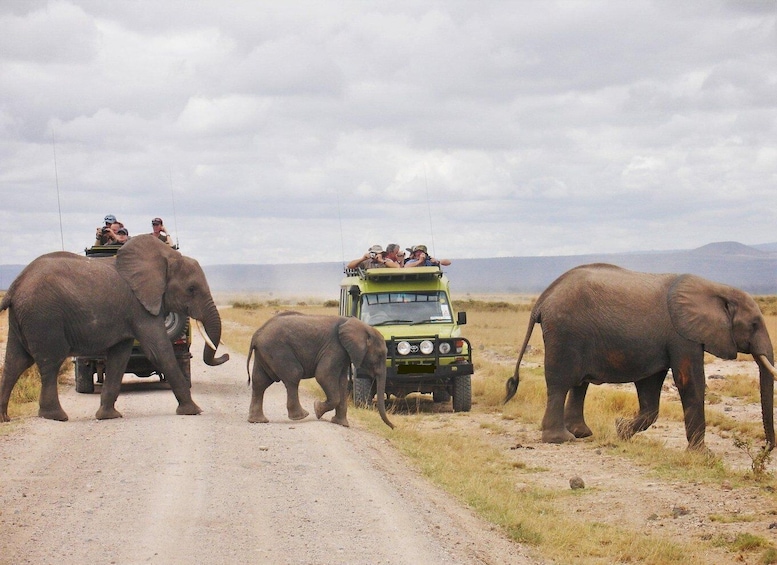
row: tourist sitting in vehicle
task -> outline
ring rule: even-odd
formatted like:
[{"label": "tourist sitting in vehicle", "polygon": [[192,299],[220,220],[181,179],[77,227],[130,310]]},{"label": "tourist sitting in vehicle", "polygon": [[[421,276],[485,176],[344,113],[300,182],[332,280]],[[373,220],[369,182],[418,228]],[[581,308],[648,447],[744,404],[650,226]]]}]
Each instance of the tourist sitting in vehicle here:
[{"label": "tourist sitting in vehicle", "polygon": [[99,235],[95,241],[94,246],[100,246],[115,245],[118,240],[118,231],[124,228],[123,223],[116,221],[109,226],[102,228]]},{"label": "tourist sitting in vehicle", "polygon": [[109,246],[120,246],[127,242],[129,238],[128,231],[126,228],[122,227],[115,231],[116,234],[115,239],[116,240],[111,243],[105,245]]},{"label": "tourist sitting in vehicle", "polygon": [[384,266],[391,268],[400,268],[404,267],[405,255],[404,251],[401,251],[401,246],[395,243],[391,243],[387,245],[384,257]]},{"label": "tourist sitting in vehicle", "polygon": [[162,218],[154,218],[151,222],[151,232],[161,240],[171,247],[175,249],[175,242],[173,241],[173,237],[167,230],[164,223],[162,222]]},{"label": "tourist sitting in vehicle", "polygon": [[440,266],[447,266],[451,264],[451,261],[447,259],[437,259],[429,255],[425,245],[418,245],[408,249],[411,254],[410,258],[404,263],[405,267]]},{"label": "tourist sitting in vehicle", "polygon": [[165,227],[161,218],[157,217],[152,219],[152,233],[158,237],[162,241],[175,249],[175,245],[172,237],[169,233]]},{"label": "tourist sitting in vehicle", "polygon": [[[96,228],[96,233],[95,246],[106,245],[116,240],[115,228],[121,227],[121,223],[117,221],[116,216],[112,214],[107,214],[104,218],[104,225]],[[113,227],[118,223],[119,227]]]},{"label": "tourist sitting in vehicle", "polygon": [[364,269],[381,268],[385,267],[385,253],[383,250],[382,246],[375,244],[362,256],[353,260],[346,265],[346,269]]}]

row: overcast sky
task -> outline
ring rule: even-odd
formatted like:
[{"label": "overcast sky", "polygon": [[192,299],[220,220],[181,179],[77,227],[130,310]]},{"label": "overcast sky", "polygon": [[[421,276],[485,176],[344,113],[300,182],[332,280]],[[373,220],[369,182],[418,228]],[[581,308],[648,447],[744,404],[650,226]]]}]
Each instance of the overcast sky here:
[{"label": "overcast sky", "polygon": [[426,244],[438,258],[557,255],[694,248],[714,241],[777,242],[777,1],[454,1],[276,2],[100,0],[40,1],[1,0],[0,15],[0,264],[26,263],[41,254],[62,249],[81,253],[108,212],[120,217],[132,235],[150,231],[150,219],[160,215],[185,252],[205,265],[229,263],[288,263],[351,260],[375,243]]}]

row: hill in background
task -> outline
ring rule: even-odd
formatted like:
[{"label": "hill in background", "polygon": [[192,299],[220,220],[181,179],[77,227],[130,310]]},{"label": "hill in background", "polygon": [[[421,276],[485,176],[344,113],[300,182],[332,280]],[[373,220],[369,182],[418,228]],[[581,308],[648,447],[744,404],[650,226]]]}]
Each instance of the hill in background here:
[{"label": "hill in background", "polygon": [[[632,270],[657,273],[690,273],[733,286],[754,294],[777,294],[777,243],[751,247],[733,241],[706,245],[697,249],[679,251],[539,257],[519,257],[468,259],[454,259],[452,265],[444,269],[451,280],[455,294],[539,293],[561,274],[571,268],[588,263],[603,262],[615,264]],[[322,296],[337,299],[343,267],[342,263],[317,263],[313,264],[267,265],[217,265],[204,267],[213,291],[224,292],[256,292],[281,294]]]},{"label": "hill in background", "polygon": [[[615,264],[632,270],[656,273],[690,273],[739,288],[753,294],[777,294],[777,243],[749,246],[734,242],[718,242],[691,250],[564,256],[485,258],[479,259],[453,259],[453,264],[445,269],[456,295],[467,294],[540,293],[559,275],[573,267],[588,263],[603,262]],[[271,265],[221,265],[203,266],[212,290],[221,293],[259,293],[283,295],[321,297],[336,299],[339,295],[339,284],[343,276],[343,264],[339,262],[324,263]],[[0,265],[0,288],[6,288],[24,266],[18,265]]]}]

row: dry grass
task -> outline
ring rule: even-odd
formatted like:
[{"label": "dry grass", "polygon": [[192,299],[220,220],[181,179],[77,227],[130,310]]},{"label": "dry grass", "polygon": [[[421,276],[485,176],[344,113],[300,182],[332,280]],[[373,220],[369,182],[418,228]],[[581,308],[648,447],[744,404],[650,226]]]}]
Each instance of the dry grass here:
[{"label": "dry grass", "polygon": [[[22,374],[13,390],[10,398],[8,411],[10,418],[26,417],[37,413],[37,403],[40,392],[40,373],[35,365]],[[4,360],[5,344],[8,332],[7,311],[0,314],[0,345],[2,345],[2,351],[1,355]],[[73,371],[72,361],[67,360],[60,370],[59,382],[64,383]],[[0,373],[3,368],[3,363],[0,363]]]},{"label": "dry grass", "polygon": [[[481,300],[470,299],[456,304],[469,312],[469,323],[463,330],[475,347],[476,373],[473,377],[473,414],[440,415],[462,423],[480,415],[498,416],[481,425],[427,425],[437,415],[404,409],[396,418],[402,423],[394,430],[387,429],[374,410],[351,410],[349,416],[382,437],[413,460],[420,470],[429,478],[509,534],[513,539],[531,545],[542,558],[561,563],[597,564],[602,563],[694,564],[706,562],[705,553],[711,546],[727,548],[733,554],[743,551],[762,551],[761,563],[776,562],[769,541],[754,535],[742,535],[730,541],[718,538],[704,542],[693,538],[679,542],[651,533],[591,521],[565,511],[568,497],[580,496],[573,491],[559,492],[533,486],[530,476],[538,470],[524,467],[486,439],[487,434],[502,434],[502,426],[518,421],[538,430],[546,399],[543,369],[530,366],[521,368],[521,383],[515,400],[503,407],[504,383],[512,375],[515,359],[528,322],[527,300],[521,300],[517,306],[507,299],[492,306]],[[630,417],[638,408],[633,387],[604,386],[589,388],[585,414],[600,447],[650,469],[658,477],[701,483],[740,482],[747,480],[726,468],[717,458],[669,448],[655,441],[623,442],[616,437],[613,422],[617,417]],[[244,353],[255,330],[278,311],[293,309],[307,313],[337,315],[336,304],[311,301],[257,300],[245,297],[221,308],[224,344],[236,351]],[[729,431],[745,441],[762,439],[761,422],[737,423],[719,410],[707,408],[708,425]],[[756,385],[746,379],[733,378],[714,394],[735,396],[748,402],[759,397]],[[530,343],[532,347],[523,360],[530,364],[543,361],[541,329],[538,325]],[[683,420],[679,402],[662,401],[660,419]],[[770,334],[777,337],[777,315],[767,316]],[[432,402],[417,402],[416,410],[427,413]],[[768,477],[764,488],[774,490],[774,479]],[[310,389],[320,395],[317,385],[309,381]]]},{"label": "dry grass", "polygon": [[[429,418],[435,418],[432,402],[409,397],[407,401],[388,403],[401,425],[389,431],[373,410],[351,410],[349,415],[411,458],[427,477],[506,531],[513,539],[533,546],[542,557],[558,562],[593,563],[633,562],[658,564],[679,563],[704,563],[709,542],[690,539],[683,544],[661,536],[600,523],[592,523],[564,512],[566,498],[575,494],[554,492],[528,485],[516,490],[515,484],[531,484],[525,477],[537,471],[523,467],[485,439],[486,435],[504,432],[496,419],[477,426],[429,425]],[[536,326],[527,352],[516,399],[503,407],[504,383],[512,374],[517,352],[527,327],[530,300],[523,300],[516,304],[506,299],[493,304],[480,300],[456,301],[457,308],[467,310],[469,323],[462,331],[475,347],[476,373],[473,377],[473,414],[498,415],[507,426],[513,420],[538,428],[545,406],[546,397],[543,370],[530,364],[543,361],[542,327]],[[724,481],[740,484],[747,479],[729,470],[715,457],[669,448],[657,441],[620,442],[612,422],[619,417],[630,417],[639,409],[633,386],[604,386],[589,388],[585,415],[599,446],[647,468],[662,479],[715,484]],[[305,312],[337,315],[336,306],[261,303],[249,308],[227,308],[222,311],[227,343],[238,350],[246,349],[253,331],[277,311],[294,308]],[[709,425],[760,442],[763,435],[760,422],[737,423],[719,410],[707,409]],[[758,397],[757,385],[751,380],[734,378],[720,393],[747,400]],[[683,420],[679,401],[662,401],[660,419]],[[767,318],[771,334],[777,336],[777,317]],[[457,414],[440,418],[468,419],[471,415]],[[731,552],[743,543],[730,542]]]}]

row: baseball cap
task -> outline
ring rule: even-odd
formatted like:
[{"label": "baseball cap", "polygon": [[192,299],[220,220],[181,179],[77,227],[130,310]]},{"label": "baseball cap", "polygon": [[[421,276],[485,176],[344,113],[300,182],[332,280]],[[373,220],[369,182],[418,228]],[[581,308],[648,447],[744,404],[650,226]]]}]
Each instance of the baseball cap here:
[{"label": "baseball cap", "polygon": [[104,217],[104,221],[107,223],[113,223],[117,221],[115,215],[109,214]]},{"label": "baseball cap", "polygon": [[151,223],[154,224],[163,224],[163,222],[161,218],[157,217],[155,218],[153,218]]},{"label": "baseball cap", "polygon": [[370,246],[369,252],[372,253],[382,253],[383,251],[383,249],[381,245],[376,244],[371,247]]},{"label": "baseball cap", "polygon": [[129,235],[128,234],[128,232],[126,228],[121,228],[117,230],[117,234]]}]

